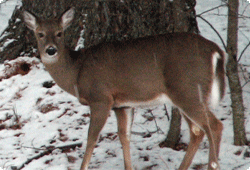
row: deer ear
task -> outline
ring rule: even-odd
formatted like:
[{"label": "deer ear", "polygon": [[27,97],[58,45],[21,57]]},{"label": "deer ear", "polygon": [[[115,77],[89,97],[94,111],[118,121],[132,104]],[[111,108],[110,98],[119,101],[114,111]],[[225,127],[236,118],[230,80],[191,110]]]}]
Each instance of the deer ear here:
[{"label": "deer ear", "polygon": [[64,31],[69,25],[70,27],[70,25],[72,22],[74,18],[75,11],[74,8],[70,8],[70,9],[63,13],[63,15],[61,17],[61,24],[63,28]]},{"label": "deer ear", "polygon": [[37,21],[36,16],[35,16],[29,12],[28,11],[24,11],[23,14],[23,18],[25,23],[28,28],[34,31],[35,31],[35,30],[37,27]]}]

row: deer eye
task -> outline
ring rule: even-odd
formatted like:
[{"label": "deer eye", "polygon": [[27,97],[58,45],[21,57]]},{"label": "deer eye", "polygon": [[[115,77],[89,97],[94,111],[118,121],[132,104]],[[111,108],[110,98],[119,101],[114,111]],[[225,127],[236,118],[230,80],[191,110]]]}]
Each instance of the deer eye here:
[{"label": "deer eye", "polygon": [[45,36],[44,33],[38,33],[38,37],[41,38],[43,38]]},{"label": "deer eye", "polygon": [[59,38],[62,36],[62,32],[59,32],[55,35]]}]

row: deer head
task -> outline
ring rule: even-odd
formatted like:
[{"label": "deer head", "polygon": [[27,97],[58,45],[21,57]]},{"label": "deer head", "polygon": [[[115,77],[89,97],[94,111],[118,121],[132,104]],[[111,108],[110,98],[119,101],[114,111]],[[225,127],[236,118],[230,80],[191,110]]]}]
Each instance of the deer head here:
[{"label": "deer head", "polygon": [[42,62],[48,64],[52,64],[58,61],[60,57],[64,55],[65,51],[64,32],[70,25],[73,20],[75,11],[74,11],[73,7],[62,14],[62,16],[58,19],[52,19],[44,21],[33,14],[27,11],[23,12],[24,21],[29,29],[30,29],[35,32],[34,33],[38,44],[38,48]]}]

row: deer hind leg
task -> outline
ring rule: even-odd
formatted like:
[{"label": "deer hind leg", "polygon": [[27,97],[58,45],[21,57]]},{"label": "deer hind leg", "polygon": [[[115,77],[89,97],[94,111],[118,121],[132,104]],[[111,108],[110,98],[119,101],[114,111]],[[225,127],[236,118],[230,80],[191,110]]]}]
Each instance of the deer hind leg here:
[{"label": "deer hind leg", "polygon": [[187,122],[189,126],[190,132],[190,140],[187,151],[186,152],[185,156],[179,168],[179,170],[187,170],[190,165],[192,162],[192,160],[199,147],[199,145],[203,138],[205,133],[196,125],[188,118],[184,115],[184,117]]},{"label": "deer hind leg", "polygon": [[[211,132],[209,133],[207,133],[210,145],[209,156],[209,162],[208,169],[215,170],[219,170],[220,168],[218,163],[218,159],[220,147],[221,135],[222,135],[223,125],[220,120],[219,120],[214,116],[212,112],[208,111],[208,115]],[[210,127],[205,127],[208,128]]]},{"label": "deer hind leg", "polygon": [[130,143],[131,129],[133,121],[134,112],[134,108],[118,108],[114,109],[115,112],[117,117],[118,127],[118,134],[122,145],[124,158],[124,165],[126,170],[130,170],[134,169],[132,167],[130,151]]},{"label": "deer hind leg", "polygon": [[218,162],[218,157],[219,153],[221,136],[223,127],[222,122],[217,119],[209,109],[201,104],[201,106],[196,105],[196,109],[189,109],[189,112],[184,113],[192,122],[194,124],[204,131],[208,138],[209,142],[209,159],[208,170],[219,170],[220,168]]}]

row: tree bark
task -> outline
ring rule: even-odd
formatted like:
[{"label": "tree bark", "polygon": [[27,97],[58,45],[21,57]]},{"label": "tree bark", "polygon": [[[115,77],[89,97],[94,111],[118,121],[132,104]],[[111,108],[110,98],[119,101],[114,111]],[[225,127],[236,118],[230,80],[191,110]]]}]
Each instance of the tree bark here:
[{"label": "tree bark", "polygon": [[168,147],[174,149],[176,149],[177,144],[178,144],[180,139],[181,123],[181,117],[180,112],[178,108],[172,107],[172,114],[171,119],[170,128],[168,132],[168,134],[164,141],[159,144],[160,147]]},{"label": "tree bark", "polygon": [[237,145],[243,145],[247,144],[246,134],[245,130],[244,121],[244,110],[242,94],[242,90],[238,74],[237,52],[238,44],[238,13],[239,1],[237,0],[229,0],[228,3],[228,24],[227,45],[228,60],[227,71],[227,75],[229,79],[229,86],[231,93],[231,99],[232,103],[231,105],[233,113],[233,118],[234,140],[234,144]]},{"label": "tree bark", "polygon": [[151,35],[161,34],[173,31],[173,24],[171,21],[172,11],[171,6],[171,2],[168,0],[160,0],[156,1],[146,0],[139,0],[135,1],[131,0],[124,0],[122,1],[96,1],[94,4],[92,9],[88,11],[88,14],[86,22],[86,29],[84,37],[85,39],[85,46],[86,48],[104,41],[119,41]]}]

